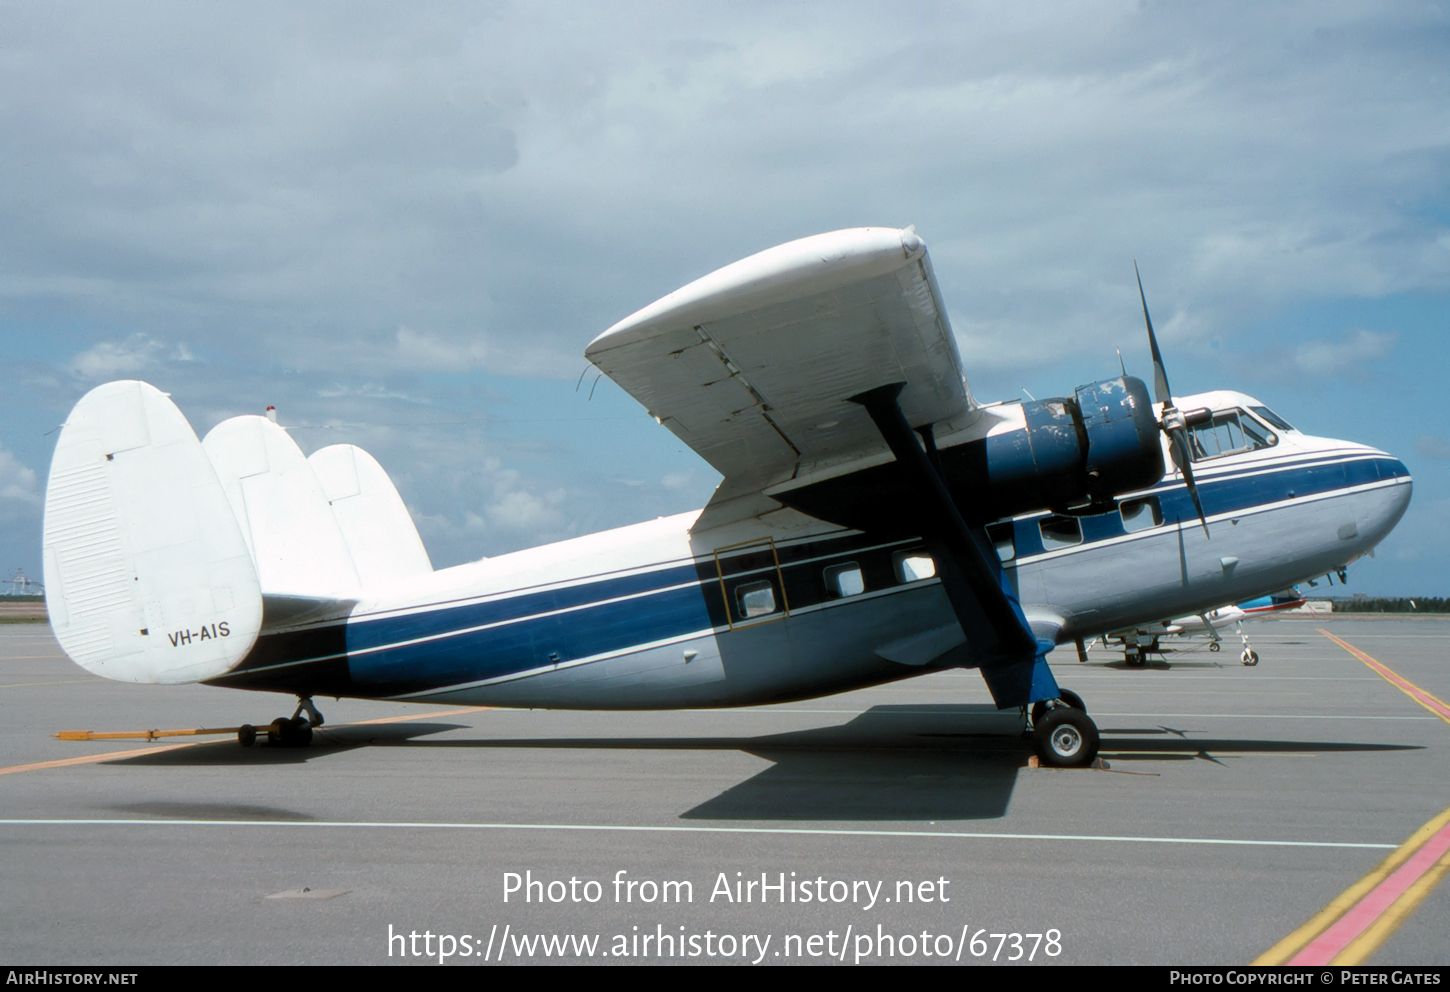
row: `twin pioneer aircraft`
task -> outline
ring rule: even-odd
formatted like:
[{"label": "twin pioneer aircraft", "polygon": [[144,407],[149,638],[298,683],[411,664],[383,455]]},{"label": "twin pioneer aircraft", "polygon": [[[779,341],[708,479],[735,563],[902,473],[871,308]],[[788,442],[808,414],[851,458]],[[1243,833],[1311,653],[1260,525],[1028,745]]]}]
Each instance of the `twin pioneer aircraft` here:
[{"label": "twin pioneer aircraft", "polygon": [[109,382],[81,398],[62,429],[48,482],[44,534],[45,585],[52,626],[67,655],[90,672],[127,682],[205,684],[297,694],[298,711],[265,731],[274,744],[305,744],[319,723],[314,695],[537,708],[632,709],[742,706],[813,697],[955,667],[978,668],[999,708],[1031,707],[1034,748],[1046,764],[1081,767],[1094,759],[1099,735],[1080,698],[1058,686],[1044,656],[1056,645],[1245,600],[1343,566],[1376,546],[1403,515],[1412,485],[1403,463],[1367,446],[1307,436],[1241,392],[1172,396],[1145,303],[1155,391],[1126,373],[1055,399],[981,403],[972,397],[925,245],[912,229],[856,228],[790,242],[714,271],[619,322],[589,344],[585,356],[724,476],[705,509],[436,571],[395,488],[376,461],[353,445],[333,445],[306,457],[284,430],[262,415],[225,420],[200,440],[167,395],[140,381]]}]

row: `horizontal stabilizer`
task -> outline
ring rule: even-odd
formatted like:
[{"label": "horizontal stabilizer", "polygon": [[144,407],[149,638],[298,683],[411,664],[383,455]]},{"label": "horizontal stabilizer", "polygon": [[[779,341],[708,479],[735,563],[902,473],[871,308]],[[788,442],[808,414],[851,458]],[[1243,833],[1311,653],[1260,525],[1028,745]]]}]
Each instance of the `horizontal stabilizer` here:
[{"label": "horizontal stabilizer", "polygon": [[307,458],[328,500],[363,586],[369,586],[431,573],[431,562],[406,507],[392,482],[378,462],[364,450],[348,443],[324,447]]},{"label": "horizontal stabilizer", "polygon": [[261,627],[262,601],[255,567],[217,475],[185,417],[164,393],[140,381],[117,381],[95,388],[77,403],[60,434],[47,487],[43,541],[47,607],[56,637],[67,654],[86,670],[113,680],[148,683],[181,683],[210,678],[228,671],[249,652]]}]

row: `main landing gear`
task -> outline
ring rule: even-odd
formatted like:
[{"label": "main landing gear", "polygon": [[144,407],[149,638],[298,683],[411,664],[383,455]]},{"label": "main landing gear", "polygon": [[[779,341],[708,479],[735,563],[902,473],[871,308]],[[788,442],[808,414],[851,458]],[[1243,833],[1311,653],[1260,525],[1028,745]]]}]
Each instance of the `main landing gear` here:
[{"label": "main landing gear", "polygon": [[1251,667],[1257,665],[1259,661],[1259,656],[1256,651],[1252,648],[1244,631],[1242,622],[1240,620],[1237,624],[1237,629],[1242,641],[1242,648],[1240,659],[1243,665]]},{"label": "main landing gear", "polygon": [[1081,698],[1069,690],[1060,690],[1061,696],[1058,700],[1036,702],[1032,709],[1033,746],[1041,764],[1051,767],[1087,767],[1096,758],[1099,746],[1099,734],[1096,725],[1087,714]]},{"label": "main landing gear", "polygon": [[307,747],[311,742],[314,728],[325,723],[322,714],[315,708],[310,697],[299,697],[299,703],[292,718],[278,718],[262,729],[249,724],[242,725],[238,730],[238,741],[242,747],[252,747],[260,734],[264,734],[268,745],[286,747]]}]

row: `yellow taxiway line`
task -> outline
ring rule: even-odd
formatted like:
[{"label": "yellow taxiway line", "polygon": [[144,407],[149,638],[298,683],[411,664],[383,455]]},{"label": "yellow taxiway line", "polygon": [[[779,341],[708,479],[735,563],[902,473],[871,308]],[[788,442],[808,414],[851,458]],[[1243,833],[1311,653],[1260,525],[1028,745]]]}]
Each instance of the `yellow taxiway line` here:
[{"label": "yellow taxiway line", "polygon": [[[150,754],[220,742],[216,741],[193,741],[184,743],[142,748],[39,762],[0,768],[0,775],[4,775],[115,760],[145,754]],[[324,729],[405,722],[466,713],[487,711],[492,707],[469,707],[457,709],[417,714],[409,714],[336,725],[324,725]],[[136,732],[142,736],[156,731]]]},{"label": "yellow taxiway line", "polygon": [[[1445,810],[1420,828],[1396,850],[1359,881],[1350,886],[1311,919],[1252,962],[1257,965],[1362,965],[1450,872],[1450,809]],[[1450,724],[1450,705],[1399,675],[1376,659],[1322,628],[1318,631],[1429,711]]]}]

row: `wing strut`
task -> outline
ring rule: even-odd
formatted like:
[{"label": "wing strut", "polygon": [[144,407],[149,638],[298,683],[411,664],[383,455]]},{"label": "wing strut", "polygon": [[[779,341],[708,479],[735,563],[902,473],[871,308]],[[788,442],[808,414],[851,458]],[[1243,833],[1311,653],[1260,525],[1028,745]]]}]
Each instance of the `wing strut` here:
[{"label": "wing strut", "polygon": [[861,393],[849,400],[865,408],[918,495],[924,524],[922,529],[948,599],[999,708],[1021,706],[1033,702],[1060,698],[1060,692],[1043,657],[1052,644],[1039,644],[1027,624],[1016,594],[1007,582],[999,560],[982,527],[969,527],[957,508],[936,463],[934,442],[928,429],[923,435],[927,451],[917,441],[896,399],[906,384],[898,382]]}]

